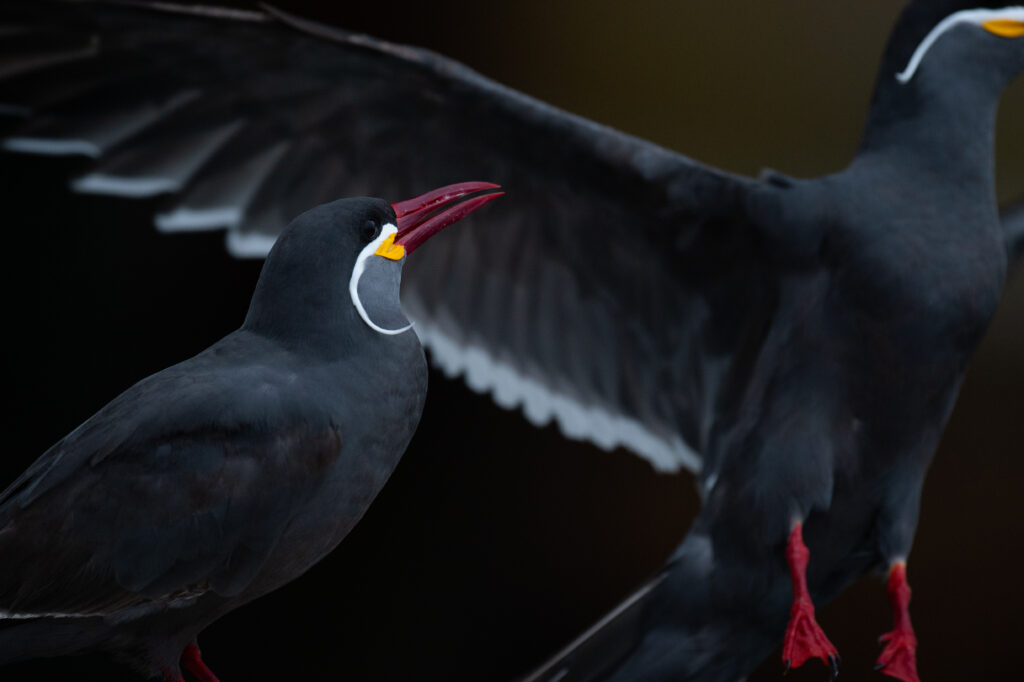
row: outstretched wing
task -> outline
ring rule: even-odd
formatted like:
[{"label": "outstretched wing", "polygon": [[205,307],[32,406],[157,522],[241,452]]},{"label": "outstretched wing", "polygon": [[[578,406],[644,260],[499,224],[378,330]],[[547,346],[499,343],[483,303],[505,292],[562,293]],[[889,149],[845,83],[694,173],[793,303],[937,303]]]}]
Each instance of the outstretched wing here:
[{"label": "outstretched wing", "polygon": [[[250,585],[302,502],[309,499],[323,469],[341,453],[341,437],[336,427],[312,419],[276,420],[269,426],[260,405],[277,396],[248,396],[212,375],[188,375],[183,364],[143,380],[110,403],[48,451],[0,496],[0,618],[25,618],[43,615],[79,616],[111,613],[189,600],[210,591],[230,598]],[[233,417],[215,426],[213,418]]]},{"label": "outstretched wing", "polygon": [[144,6],[31,2],[3,9],[3,28],[11,58],[0,87],[0,106],[27,119],[4,143],[8,150],[45,154],[86,154],[96,163],[73,183],[79,191],[131,196],[170,194],[155,223],[164,231],[228,228],[228,248],[238,256],[262,256],[286,221],[303,210],[341,195],[370,194],[398,199],[447,183],[477,178],[502,184],[509,197],[475,229],[450,230],[436,238],[406,266],[405,305],[435,364],[507,407],[519,407],[533,424],[556,421],[566,435],[606,447],[625,446],[648,458],[658,469],[699,468],[699,452],[711,426],[712,405],[752,310],[762,304],[774,274],[760,263],[758,239],[743,217],[752,180],[728,175],[651,144],[563,112],[486,79],[459,64],[427,51],[391,44],[273,12],[164,11]]}]

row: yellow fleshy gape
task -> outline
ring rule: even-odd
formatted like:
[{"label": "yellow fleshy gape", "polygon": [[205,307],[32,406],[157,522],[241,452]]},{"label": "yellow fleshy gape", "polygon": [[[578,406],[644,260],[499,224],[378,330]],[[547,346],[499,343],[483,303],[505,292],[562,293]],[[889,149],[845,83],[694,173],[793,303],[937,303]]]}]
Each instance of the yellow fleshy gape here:
[{"label": "yellow fleshy gape", "polygon": [[400,244],[393,244],[396,234],[392,234],[384,240],[375,252],[375,255],[394,260],[401,260],[405,255],[405,248]]},{"label": "yellow fleshy gape", "polygon": [[987,30],[992,33],[1003,37],[1014,38],[1024,36],[1024,22],[1015,20],[1005,19],[998,19],[985,22],[981,25]]}]

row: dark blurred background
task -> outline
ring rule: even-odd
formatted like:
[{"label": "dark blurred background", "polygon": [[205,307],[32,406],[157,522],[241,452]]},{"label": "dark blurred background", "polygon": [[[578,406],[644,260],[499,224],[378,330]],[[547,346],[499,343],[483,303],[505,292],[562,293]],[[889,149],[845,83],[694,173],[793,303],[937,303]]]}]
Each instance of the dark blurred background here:
[{"label": "dark blurred background", "polygon": [[[658,569],[685,533],[698,509],[691,475],[656,475],[645,462],[624,451],[606,452],[562,439],[553,427],[540,430],[434,372],[423,422],[401,465],[366,517],[341,547],[299,581],[213,624],[201,639],[206,659],[223,680],[509,680],[522,675],[566,643]],[[587,0],[496,3],[280,0],[277,5],[299,14],[396,41],[431,47],[524,92],[721,167],[751,175],[766,165],[798,176],[839,170],[855,151],[881,50],[901,4],[892,0],[630,2]],[[227,258],[220,234],[161,237],[150,226],[154,203],[75,196],[66,191],[68,177],[86,167],[79,161],[44,160],[0,154],[0,201],[3,208],[5,417],[1,488],[43,451],[132,382],[200,350],[241,323],[260,265]],[[1020,675],[1018,653],[1024,634],[1024,585],[1020,580],[1024,466],[1024,272],[1012,272],[1002,307],[972,366],[926,485],[919,531],[909,566],[921,675],[924,680],[1013,679]],[[891,626],[883,580],[869,577],[819,611],[822,624],[843,655],[843,679],[869,679],[879,649],[875,638]],[[1024,193],[1024,82],[1017,82],[1004,98],[998,132],[998,192],[1003,201]],[[0,671],[3,680],[130,680],[130,674],[97,656],[15,666]],[[787,676],[789,680],[826,680],[825,668],[813,663]],[[778,680],[782,671],[776,654],[751,679]]]}]

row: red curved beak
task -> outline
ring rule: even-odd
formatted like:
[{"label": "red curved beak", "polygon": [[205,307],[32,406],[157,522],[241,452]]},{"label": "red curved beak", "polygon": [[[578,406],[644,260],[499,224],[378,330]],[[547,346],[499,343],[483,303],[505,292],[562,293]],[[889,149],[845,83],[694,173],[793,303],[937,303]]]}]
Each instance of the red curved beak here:
[{"label": "red curved beak", "polygon": [[396,215],[398,232],[393,243],[403,246],[407,254],[412,252],[425,241],[445,227],[457,221],[503,194],[499,185],[485,182],[463,182],[442,187],[413,198],[391,204]]}]

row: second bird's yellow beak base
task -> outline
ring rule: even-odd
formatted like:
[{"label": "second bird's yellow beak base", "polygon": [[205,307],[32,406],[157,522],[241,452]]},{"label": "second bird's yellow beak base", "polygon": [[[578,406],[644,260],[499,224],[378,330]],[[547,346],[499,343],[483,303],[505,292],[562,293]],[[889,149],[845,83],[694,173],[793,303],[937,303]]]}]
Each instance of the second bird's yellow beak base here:
[{"label": "second bird's yellow beak base", "polygon": [[1024,36],[1024,21],[1020,21],[1011,19],[997,19],[988,21],[982,24],[984,29],[996,35],[1007,38],[1016,38]]}]

